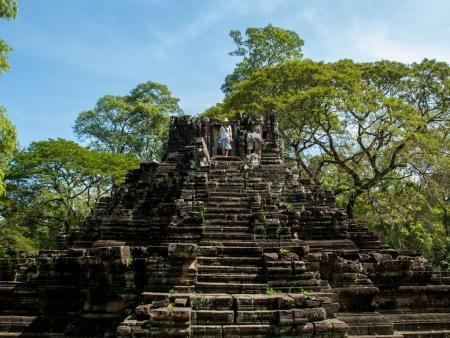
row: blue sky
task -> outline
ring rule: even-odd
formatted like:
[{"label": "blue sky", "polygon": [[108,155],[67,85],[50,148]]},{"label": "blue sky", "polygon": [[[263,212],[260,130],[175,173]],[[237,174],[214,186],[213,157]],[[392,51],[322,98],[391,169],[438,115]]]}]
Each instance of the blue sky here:
[{"label": "blue sky", "polygon": [[419,61],[426,57],[450,62],[450,1],[440,0],[198,0],[19,0],[20,12],[17,20],[0,22],[0,36],[14,49],[10,56],[11,70],[0,77],[0,104],[6,107],[9,116],[17,128],[21,145],[25,147],[30,141],[59,137],[74,139],[72,125],[79,112],[92,108],[99,97],[106,94],[125,95],[137,84],[150,80],[166,84],[175,96],[180,98],[180,104],[186,113],[196,114],[222,99],[220,88],[225,76],[230,73],[238,59],[226,54],[234,48],[228,34],[230,30],[264,26],[268,23],[296,31],[305,41],[304,56],[317,60],[333,61],[343,58],[351,58],[358,61],[389,59],[407,62]]}]

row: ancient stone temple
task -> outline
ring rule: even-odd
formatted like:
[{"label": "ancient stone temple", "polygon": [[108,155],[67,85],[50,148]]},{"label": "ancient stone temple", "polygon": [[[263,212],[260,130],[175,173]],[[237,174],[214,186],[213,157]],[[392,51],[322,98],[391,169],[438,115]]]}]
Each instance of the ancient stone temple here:
[{"label": "ancient stone temple", "polygon": [[247,116],[231,122],[234,142],[231,157],[218,155],[217,140],[220,122],[182,116],[172,119],[164,160],[160,163],[143,163],[140,168],[129,172],[125,181],[112,196],[101,201],[77,233],[61,236],[61,250],[44,251],[35,256],[0,260],[0,337],[338,337],[450,337],[450,274],[434,270],[419,252],[393,250],[383,245],[377,236],[336,207],[333,194],[299,175],[298,170],[288,168],[283,162],[281,141],[275,120]]}]

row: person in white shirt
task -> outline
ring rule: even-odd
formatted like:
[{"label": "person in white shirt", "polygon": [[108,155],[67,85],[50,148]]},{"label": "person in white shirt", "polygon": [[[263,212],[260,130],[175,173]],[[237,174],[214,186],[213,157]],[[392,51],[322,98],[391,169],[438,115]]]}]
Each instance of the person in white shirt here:
[{"label": "person in white shirt", "polygon": [[232,147],[231,143],[233,142],[232,135],[232,131],[231,127],[227,118],[223,119],[223,124],[220,128],[220,132],[218,144],[219,148],[221,149],[224,156],[228,156]]}]

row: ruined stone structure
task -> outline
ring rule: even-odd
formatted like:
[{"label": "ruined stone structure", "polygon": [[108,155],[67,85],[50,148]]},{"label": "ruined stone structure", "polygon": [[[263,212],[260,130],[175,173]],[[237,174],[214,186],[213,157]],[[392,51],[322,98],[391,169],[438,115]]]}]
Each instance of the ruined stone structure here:
[{"label": "ruined stone structure", "polygon": [[0,261],[0,337],[112,337],[402,337],[450,337],[450,275],[433,269],[418,252],[392,250],[380,243],[380,239],[363,225],[347,218],[345,212],[336,207],[333,194],[299,175],[297,169],[290,169],[283,163],[281,142],[275,120],[247,117],[231,122],[234,142],[232,156],[227,158],[217,155],[217,136],[220,122],[183,116],[172,119],[165,157],[161,164],[145,163],[128,173],[126,180],[111,197],[101,201],[77,233],[61,236],[61,250],[44,251],[35,257],[22,257]]}]

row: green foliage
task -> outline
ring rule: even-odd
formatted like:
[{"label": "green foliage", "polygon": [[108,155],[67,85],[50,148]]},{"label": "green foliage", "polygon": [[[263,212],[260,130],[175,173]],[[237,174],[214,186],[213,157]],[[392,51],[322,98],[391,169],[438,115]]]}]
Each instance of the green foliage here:
[{"label": "green foliage", "polygon": [[212,118],[222,120],[226,117],[228,118],[232,118],[232,113],[231,115],[229,111],[225,111],[223,108],[223,104],[221,103],[217,103],[217,104],[208,108],[203,112],[199,115],[204,118]]},{"label": "green foliage", "polygon": [[274,295],[281,294],[281,292],[273,289],[274,288],[268,287],[266,291],[266,294],[269,295]]},{"label": "green foliage", "polygon": [[[17,13],[17,4],[16,0],[0,0],[0,18],[7,19],[12,19],[16,17]],[[7,45],[5,41],[0,38],[0,74],[5,71],[9,70],[9,64],[7,59],[7,55],[12,49]]]},{"label": "green foliage", "polygon": [[382,236],[385,242],[398,249],[406,248],[411,249],[420,249],[436,265],[447,266],[450,261],[450,226],[449,222],[450,208],[446,197],[450,188],[450,174],[447,169],[447,174],[425,176],[416,181],[406,180],[395,180],[385,183],[361,196],[357,203],[356,210],[361,220],[366,222]]},{"label": "green foliage", "polygon": [[16,132],[14,126],[6,116],[4,108],[0,106],[0,197],[4,194],[5,190],[4,183],[4,172],[5,168],[16,148]]},{"label": "green foliage", "polygon": [[0,221],[0,258],[7,257],[18,253],[33,254],[37,253],[37,249],[34,242],[31,239],[24,236],[23,233],[25,233],[24,229],[19,228],[10,230],[4,223],[4,221]]},{"label": "green foliage", "polygon": [[319,182],[331,172],[337,174],[338,178],[331,187],[339,194],[344,194],[348,213],[351,217],[357,198],[383,181],[388,180],[399,173],[403,176],[415,174],[417,161],[427,161],[434,156],[443,156],[449,150],[445,146],[449,119],[448,108],[449,68],[446,63],[426,60],[418,64],[407,65],[386,61],[359,64],[346,60],[327,64],[305,60],[288,62],[253,73],[250,77],[235,86],[234,93],[226,98],[223,107],[229,111],[242,111],[265,115],[274,112],[280,123],[280,129],[287,143],[287,155],[293,157],[304,174]]},{"label": "green foliage", "polygon": [[0,39],[0,74],[3,72],[7,71],[9,68],[10,67],[7,59],[7,55],[11,50],[11,49],[6,43],[4,40]]},{"label": "green foliage", "polygon": [[89,141],[91,147],[97,150],[123,154],[132,154],[143,160],[160,159],[162,152],[162,146],[168,131],[170,114],[182,112],[178,105],[178,99],[173,97],[166,86],[158,83],[149,81],[138,85],[127,96],[117,96],[107,95],[100,98],[94,109],[80,113],[74,125],[74,130],[80,139]]},{"label": "green foliage", "polygon": [[6,176],[7,193],[0,201],[0,211],[5,228],[9,229],[9,234],[19,233],[24,236],[32,239],[36,247],[41,248],[54,247],[56,237],[61,231],[68,232],[78,226],[88,214],[90,210],[100,197],[110,192],[113,185],[119,184],[123,179],[127,169],[134,167],[138,163],[135,157],[127,155],[99,152],[86,149],[71,141],[60,139],[34,142],[25,150],[17,153],[9,165]]},{"label": "green foliage", "polygon": [[280,254],[288,254],[290,252],[289,249],[284,248],[280,248],[279,251]]},{"label": "green foliage", "polygon": [[291,212],[295,212],[295,208],[293,204],[294,203],[289,202],[285,202],[287,209],[287,211]]},{"label": "green foliage", "polygon": [[[7,117],[4,108],[0,105],[0,197],[4,194],[5,190],[3,181],[4,177],[4,170],[10,157],[14,151],[16,146],[16,132],[14,127]],[[17,15],[17,4],[16,0],[0,0],[0,18],[11,19]],[[6,43],[0,37],[0,74],[9,69],[9,64],[7,59],[7,55],[11,50]]]},{"label": "green foliage", "polygon": [[235,85],[245,79],[255,71],[267,67],[283,63],[288,60],[300,59],[302,57],[301,50],[303,45],[303,41],[296,32],[273,26],[270,24],[262,28],[247,28],[245,32],[245,38],[239,30],[232,30],[230,34],[237,48],[228,55],[241,57],[242,59],[236,66],[232,74],[227,75],[221,89],[227,95],[231,94]]},{"label": "green foliage", "polygon": [[12,19],[16,17],[17,15],[18,9],[17,4],[17,0],[0,0],[0,18],[8,19]]}]

